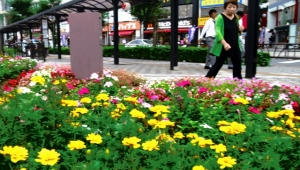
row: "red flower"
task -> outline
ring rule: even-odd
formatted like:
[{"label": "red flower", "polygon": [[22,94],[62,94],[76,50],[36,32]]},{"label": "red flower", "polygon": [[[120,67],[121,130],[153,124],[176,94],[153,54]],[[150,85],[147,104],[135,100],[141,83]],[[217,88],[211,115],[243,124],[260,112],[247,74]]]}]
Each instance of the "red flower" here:
[{"label": "red flower", "polygon": [[299,103],[297,102],[292,102],[292,104],[293,110],[294,110],[296,115],[300,115],[300,110]]},{"label": "red flower", "polygon": [[258,108],[254,107],[250,106],[252,107],[249,107],[249,111],[256,114],[261,114],[260,110]]},{"label": "red flower", "polygon": [[190,80],[184,80],[181,82],[176,84],[176,86],[185,87],[185,86],[189,86],[192,84],[188,81]]}]

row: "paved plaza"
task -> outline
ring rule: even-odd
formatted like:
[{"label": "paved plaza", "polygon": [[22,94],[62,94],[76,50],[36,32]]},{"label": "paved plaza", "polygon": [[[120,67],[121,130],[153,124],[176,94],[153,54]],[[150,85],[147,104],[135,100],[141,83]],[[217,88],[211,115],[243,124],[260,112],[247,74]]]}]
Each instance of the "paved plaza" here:
[{"label": "paved plaza", "polygon": [[[104,68],[108,68],[112,70],[124,69],[129,72],[134,72],[146,78],[151,80],[160,79],[165,79],[188,76],[193,77],[205,76],[208,70],[204,70],[204,63],[179,62],[177,67],[174,67],[174,70],[170,70],[170,62],[168,61],[143,60],[137,59],[129,59],[119,58],[119,65],[114,65],[114,59],[110,57],[103,57],[104,64]],[[278,59],[272,59],[271,66],[269,67],[257,67],[257,72],[256,77],[265,81],[272,83],[277,83],[289,85],[295,85],[300,86],[300,60]],[[70,55],[62,55],[62,59],[58,59],[57,55],[51,55],[46,58],[46,63],[50,63],[65,64],[70,65]],[[225,78],[232,77],[232,70],[227,69],[227,65],[224,65],[217,76],[217,78],[223,79]],[[246,67],[243,65],[242,74],[244,78],[245,72]]]}]

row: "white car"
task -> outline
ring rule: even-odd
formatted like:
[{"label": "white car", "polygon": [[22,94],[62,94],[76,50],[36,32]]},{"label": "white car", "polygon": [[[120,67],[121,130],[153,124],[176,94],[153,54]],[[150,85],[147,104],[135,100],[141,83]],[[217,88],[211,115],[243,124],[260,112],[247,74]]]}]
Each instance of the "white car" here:
[{"label": "white car", "polygon": [[152,41],[148,39],[136,39],[134,40],[133,40],[125,44],[125,47],[130,47],[143,46],[152,47],[153,45],[153,41]]}]

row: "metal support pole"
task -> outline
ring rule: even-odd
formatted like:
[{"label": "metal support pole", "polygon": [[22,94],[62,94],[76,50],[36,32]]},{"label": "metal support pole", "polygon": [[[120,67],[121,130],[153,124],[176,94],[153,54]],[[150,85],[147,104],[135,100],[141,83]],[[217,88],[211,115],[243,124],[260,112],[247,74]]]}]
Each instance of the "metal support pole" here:
[{"label": "metal support pole", "polygon": [[170,65],[170,70],[174,70],[174,66],[178,66],[178,41],[177,43],[178,35],[178,0],[172,0],[171,3],[171,48]]},{"label": "metal support pole", "polygon": [[249,11],[248,12],[248,25],[251,26],[247,28],[247,33],[245,45],[246,49],[245,53],[246,55],[246,62],[245,60],[246,68],[246,73],[245,77],[248,78],[254,78],[256,74],[257,60],[258,39],[258,29],[259,31],[258,24],[258,14],[260,9],[259,4],[259,0],[252,0],[247,3],[249,3],[248,6]]},{"label": "metal support pole", "polygon": [[4,33],[1,32],[0,35],[0,53],[4,54]]},{"label": "metal support pole", "polygon": [[[198,27],[198,18],[200,9],[199,8],[199,4],[200,6],[199,2],[201,1],[198,0],[197,1],[193,1],[193,12],[192,25]],[[191,43],[193,46],[197,46],[198,42],[198,31],[199,33],[198,29],[196,32],[195,30],[194,38],[191,42]]]},{"label": "metal support pole", "polygon": [[56,25],[57,29],[57,37],[58,51],[58,59],[61,59],[61,40],[60,35],[61,37],[60,32],[60,16],[55,16],[56,20],[56,23],[57,27]]},{"label": "metal support pole", "polygon": [[119,7],[118,6],[119,0],[113,0],[113,5],[114,21],[114,30],[113,28],[114,33],[113,38],[114,36],[114,64],[117,65],[119,64],[119,38],[118,21],[118,11]]},{"label": "metal support pole", "polygon": [[30,24],[28,24],[29,30],[29,34],[31,40],[32,38],[32,25]]}]

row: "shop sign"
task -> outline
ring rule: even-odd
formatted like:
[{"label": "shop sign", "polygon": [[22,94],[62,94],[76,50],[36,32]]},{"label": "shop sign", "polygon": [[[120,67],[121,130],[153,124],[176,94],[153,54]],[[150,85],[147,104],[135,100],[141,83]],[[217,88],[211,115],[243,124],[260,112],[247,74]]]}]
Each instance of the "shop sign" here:
[{"label": "shop sign", "polygon": [[[140,28],[140,23],[138,21],[134,21],[132,22],[120,22],[118,23],[119,27],[119,30],[139,30]],[[114,26],[113,24],[109,24],[109,31],[113,31],[115,29],[113,28]]]},{"label": "shop sign", "polygon": [[[192,21],[190,20],[182,20],[178,21],[178,27],[190,27],[192,24],[191,25]],[[171,21],[160,21],[162,22],[158,22],[159,29],[160,28],[170,28],[171,26]],[[152,24],[148,24],[148,29],[153,29],[153,25]]]},{"label": "shop sign", "polygon": [[210,17],[201,17],[203,18],[198,18],[198,26],[204,26],[206,22],[206,21],[210,19]]},{"label": "shop sign", "polygon": [[[211,7],[222,6],[225,4],[223,3],[227,1],[225,0],[200,0],[200,8],[206,8]],[[238,0],[238,4],[242,4],[242,0]]]}]

